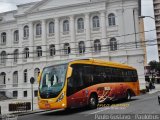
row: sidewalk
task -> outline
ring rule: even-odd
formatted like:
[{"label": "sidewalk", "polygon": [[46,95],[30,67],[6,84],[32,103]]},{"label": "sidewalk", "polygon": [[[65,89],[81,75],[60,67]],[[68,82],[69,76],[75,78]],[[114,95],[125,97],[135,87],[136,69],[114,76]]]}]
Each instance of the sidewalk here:
[{"label": "sidewalk", "polygon": [[[2,115],[7,114],[18,113],[18,111],[16,112],[10,112],[9,109],[9,104],[17,103],[30,102],[31,102],[31,99],[11,99],[7,100],[1,101],[0,100],[1,112]],[[39,110],[38,109],[37,99],[34,99],[33,106],[33,110],[35,111]],[[31,109],[30,111],[27,111],[28,112],[30,112],[31,111],[32,113]],[[25,112],[27,112],[25,111],[23,111]]]},{"label": "sidewalk", "polygon": [[150,90],[149,93],[150,94],[152,94],[160,91],[160,84],[153,84],[155,85],[155,89]]}]

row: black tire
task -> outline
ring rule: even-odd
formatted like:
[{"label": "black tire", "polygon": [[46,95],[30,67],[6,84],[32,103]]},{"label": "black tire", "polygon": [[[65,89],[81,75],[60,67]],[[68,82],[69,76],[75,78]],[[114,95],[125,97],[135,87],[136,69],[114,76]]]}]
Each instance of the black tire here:
[{"label": "black tire", "polygon": [[126,94],[126,98],[124,98],[128,101],[130,101],[132,96],[131,92],[128,90],[127,90]]},{"label": "black tire", "polygon": [[89,104],[88,105],[90,109],[96,109],[97,108],[98,100],[97,96],[93,94],[92,94],[89,99]]},{"label": "black tire", "polygon": [[71,111],[71,108],[68,107],[66,108],[65,109],[66,112]]},{"label": "black tire", "polygon": [[160,106],[160,97],[158,97],[158,100]]}]

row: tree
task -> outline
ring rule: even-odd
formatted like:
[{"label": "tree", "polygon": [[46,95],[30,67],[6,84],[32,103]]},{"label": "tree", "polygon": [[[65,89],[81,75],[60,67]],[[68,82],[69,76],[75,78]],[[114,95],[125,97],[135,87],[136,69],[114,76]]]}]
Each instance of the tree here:
[{"label": "tree", "polygon": [[157,71],[159,66],[160,66],[160,63],[154,60],[155,61],[150,61],[149,63],[151,70],[156,71]]},{"label": "tree", "polygon": [[154,60],[155,61],[151,61],[149,62],[150,68],[151,69],[150,72],[152,76],[152,77],[151,81],[154,82],[155,80],[155,76],[160,73],[160,62],[158,62]]}]

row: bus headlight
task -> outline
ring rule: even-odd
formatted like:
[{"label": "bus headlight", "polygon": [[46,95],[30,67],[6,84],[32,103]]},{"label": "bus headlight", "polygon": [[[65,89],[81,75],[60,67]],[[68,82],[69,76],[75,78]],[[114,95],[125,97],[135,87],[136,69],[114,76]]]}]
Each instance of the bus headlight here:
[{"label": "bus headlight", "polygon": [[62,100],[64,97],[64,91],[57,100],[56,102],[58,102],[62,101]]}]

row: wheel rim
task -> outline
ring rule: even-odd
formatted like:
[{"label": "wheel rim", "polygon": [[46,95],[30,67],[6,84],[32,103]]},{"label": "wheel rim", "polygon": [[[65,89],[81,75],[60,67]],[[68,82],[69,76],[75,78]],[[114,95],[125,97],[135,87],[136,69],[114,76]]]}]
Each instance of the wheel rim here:
[{"label": "wheel rim", "polygon": [[96,102],[95,98],[92,97],[90,100],[90,104],[93,106],[95,106]]},{"label": "wheel rim", "polygon": [[131,96],[129,92],[127,94],[127,99],[130,100],[131,98]]}]

